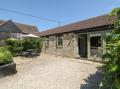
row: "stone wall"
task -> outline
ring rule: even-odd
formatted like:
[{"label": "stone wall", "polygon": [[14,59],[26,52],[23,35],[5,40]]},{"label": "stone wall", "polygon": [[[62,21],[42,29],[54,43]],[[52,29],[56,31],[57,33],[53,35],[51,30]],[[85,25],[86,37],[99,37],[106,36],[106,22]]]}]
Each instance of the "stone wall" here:
[{"label": "stone wall", "polygon": [[57,47],[57,42],[56,38],[57,40],[56,35],[49,36],[49,46],[47,47],[45,47],[45,38],[47,37],[43,37],[43,44],[42,53],[49,54],[58,55],[66,57],[75,57],[76,53],[75,55],[75,47],[74,40],[75,42],[75,37],[74,33],[67,33],[63,34],[63,46],[61,47]]},{"label": "stone wall", "polygon": [[[78,39],[80,35],[85,34],[87,35],[87,58],[90,59],[95,59],[95,58],[99,59],[99,58],[95,56],[91,56],[90,41],[90,37],[95,36],[96,36],[100,35],[101,37],[101,45],[100,49],[103,55],[106,51],[106,40],[105,42],[106,38],[106,34],[109,33],[111,33],[111,29],[109,30],[97,31],[82,33],[64,33],[63,36],[63,46],[61,47],[57,47],[57,40],[56,36],[58,35],[53,35],[49,36],[49,47],[45,47],[45,41],[43,41],[43,48],[42,51],[43,53],[48,54],[58,55],[67,57],[80,58],[78,43]],[[47,37],[43,37],[43,40],[46,38]]]}]

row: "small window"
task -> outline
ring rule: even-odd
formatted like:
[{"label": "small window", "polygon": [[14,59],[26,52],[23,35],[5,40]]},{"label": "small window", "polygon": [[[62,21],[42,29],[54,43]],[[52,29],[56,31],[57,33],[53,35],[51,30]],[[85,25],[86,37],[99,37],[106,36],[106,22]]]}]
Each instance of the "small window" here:
[{"label": "small window", "polygon": [[45,46],[48,47],[49,47],[49,37],[46,37],[45,42]]},{"label": "small window", "polygon": [[61,35],[57,36],[57,45],[58,47],[62,47],[63,45],[63,37],[64,36]]}]

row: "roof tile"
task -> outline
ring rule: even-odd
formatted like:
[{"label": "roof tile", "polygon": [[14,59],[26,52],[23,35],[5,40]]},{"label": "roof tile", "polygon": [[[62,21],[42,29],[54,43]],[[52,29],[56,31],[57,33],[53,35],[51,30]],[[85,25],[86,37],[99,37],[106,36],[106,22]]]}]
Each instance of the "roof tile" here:
[{"label": "roof tile", "polygon": [[70,24],[62,26],[48,30],[41,32],[39,32],[39,36],[43,36],[56,34],[68,32],[74,31],[87,29],[97,27],[103,26],[112,25],[114,20],[116,19],[116,16],[109,17],[107,13],[106,15],[104,15],[92,18],[85,20]]}]

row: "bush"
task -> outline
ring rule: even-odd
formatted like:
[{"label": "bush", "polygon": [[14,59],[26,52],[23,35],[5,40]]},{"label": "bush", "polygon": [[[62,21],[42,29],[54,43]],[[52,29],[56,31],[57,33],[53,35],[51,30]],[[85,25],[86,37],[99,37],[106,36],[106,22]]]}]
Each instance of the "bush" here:
[{"label": "bush", "polygon": [[6,48],[2,47],[0,49],[0,65],[9,63],[13,61],[13,58],[11,52],[9,52]]},{"label": "bush", "polygon": [[6,40],[7,48],[14,56],[16,56],[22,53],[23,52],[28,50],[29,49],[33,49],[37,51],[37,53],[40,53],[41,52],[42,42],[41,44],[41,39],[39,38],[29,38],[25,39],[20,39],[22,40],[14,39],[8,39]]},{"label": "bush", "polygon": [[7,48],[14,56],[21,54],[23,49],[23,40],[12,39],[8,39],[6,40]]},{"label": "bush", "polygon": [[34,49],[38,52],[41,52],[42,42],[41,44],[41,39],[39,38],[31,38],[29,39],[24,39],[23,46],[23,51],[25,51],[29,49]]},{"label": "bush", "polygon": [[105,72],[105,75],[101,83],[100,89],[120,89],[120,8],[117,8],[113,10],[110,14],[110,16],[117,16],[118,18],[115,22],[114,20],[114,25],[113,25],[114,27],[112,33],[112,37],[109,38],[109,42],[107,42],[107,51],[105,55],[104,56],[105,61],[106,59],[105,69],[104,74]]}]

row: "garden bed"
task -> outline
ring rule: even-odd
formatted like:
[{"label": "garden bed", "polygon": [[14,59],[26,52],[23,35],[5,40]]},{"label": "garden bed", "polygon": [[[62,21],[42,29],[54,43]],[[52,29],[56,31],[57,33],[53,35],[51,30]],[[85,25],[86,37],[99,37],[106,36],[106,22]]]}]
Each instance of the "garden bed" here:
[{"label": "garden bed", "polygon": [[0,68],[0,78],[13,74],[16,74],[17,72],[16,68],[16,64],[14,62],[10,62],[12,63],[1,65]]}]

